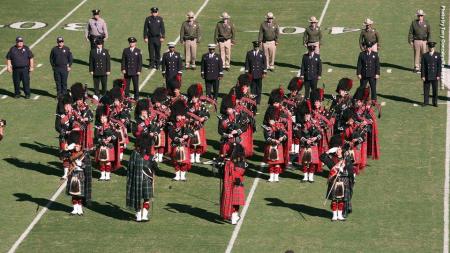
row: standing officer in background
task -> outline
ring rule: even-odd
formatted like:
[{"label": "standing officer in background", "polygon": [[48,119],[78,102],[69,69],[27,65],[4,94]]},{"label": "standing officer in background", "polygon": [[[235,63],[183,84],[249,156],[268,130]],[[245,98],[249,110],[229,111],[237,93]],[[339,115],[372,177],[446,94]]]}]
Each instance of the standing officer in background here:
[{"label": "standing officer in background", "polygon": [[435,48],[436,42],[428,42],[427,45],[430,51],[422,55],[421,66],[421,77],[423,81],[424,102],[423,106],[429,105],[429,101],[430,83],[432,88],[432,100],[433,106],[437,107],[438,106],[437,102],[438,82],[440,79],[442,67],[442,62],[440,53],[435,52]]},{"label": "standing officer in background", "polygon": [[[217,100],[219,89],[219,82],[223,77],[223,67],[222,60],[218,54],[215,51],[216,44],[209,44],[208,47],[209,52],[202,56],[201,67],[201,77],[205,80],[206,92],[207,96],[216,100]],[[211,93],[211,88],[213,89],[213,93]]]},{"label": "standing officer in background", "polygon": [[431,28],[428,21],[424,20],[425,14],[423,10],[418,10],[416,14],[418,18],[412,22],[410,28],[408,37],[408,41],[414,50],[414,68],[413,72],[417,73],[420,72],[421,66],[420,68],[421,58],[422,54],[426,53],[427,49],[427,41],[431,40],[431,36],[430,31]]},{"label": "standing officer in background", "polygon": [[231,57],[231,48],[235,43],[235,29],[233,23],[231,23],[229,14],[227,12],[223,12],[221,16],[222,20],[217,23],[214,36],[214,41],[219,45],[221,60],[222,58],[222,64],[225,70],[229,71],[230,67]]},{"label": "standing officer in background", "polygon": [[139,76],[142,70],[142,54],[140,49],[136,47],[137,38],[133,37],[129,37],[128,40],[129,44],[128,48],[123,49],[121,65],[121,70],[124,75],[126,82],[126,87],[125,94],[127,97],[129,96],[131,81],[133,82],[134,100],[138,101],[139,97]]},{"label": "standing officer in background", "polygon": [[246,55],[245,66],[245,72],[251,75],[251,93],[256,95],[256,104],[260,104],[262,88],[262,80],[265,76],[267,72],[267,59],[263,51],[259,49],[260,45],[260,41],[253,41],[253,50],[248,51]]},{"label": "standing officer in background", "polygon": [[107,90],[107,78],[111,71],[110,56],[108,50],[103,48],[103,39],[98,39],[94,42],[98,46],[90,51],[89,64],[89,71],[93,78],[95,93],[96,97],[100,95],[99,90],[99,85],[101,81],[102,87],[102,91],[101,96],[105,95]]},{"label": "standing officer in background", "polygon": [[380,43],[380,36],[378,32],[373,27],[373,23],[374,23],[371,19],[367,18],[366,18],[363,24],[364,24],[365,28],[361,30],[359,41],[359,44],[361,51],[365,51],[365,46],[367,42],[371,42],[373,44],[372,49],[373,52],[378,52],[378,48],[379,50],[381,48]]},{"label": "standing officer in background", "polygon": [[169,88],[169,84],[172,80],[176,78],[180,81],[181,81],[182,69],[182,61],[180,53],[176,52],[175,49],[175,44],[174,42],[170,42],[169,41],[168,46],[169,51],[164,53],[162,59],[161,66],[162,64],[162,73],[163,77],[165,80],[166,84],[166,88]]},{"label": "standing officer in background", "polygon": [[7,61],[6,63],[8,72],[12,72],[12,76],[14,85],[15,93],[15,98],[20,98],[20,82],[22,82],[26,100],[30,98],[30,74],[34,69],[34,58],[33,54],[29,48],[24,45],[23,37],[19,36],[20,37],[16,37],[16,45],[10,48],[6,56]]},{"label": "standing officer in background", "polygon": [[276,51],[276,46],[278,45],[279,29],[278,24],[274,22],[274,16],[272,12],[268,12],[266,16],[266,20],[260,26],[258,40],[262,45],[266,59],[267,65],[268,70],[274,71],[274,67]]},{"label": "standing officer in background", "polygon": [[100,16],[100,10],[98,9],[94,9],[96,10],[92,10],[93,17],[88,21],[87,27],[85,31],[85,36],[86,40],[90,42],[91,50],[95,48],[96,48],[96,46],[95,41],[98,39],[107,40],[109,36],[108,35],[107,27],[106,23]]},{"label": "standing officer in background", "polygon": [[62,97],[66,94],[67,90],[67,83],[68,75],[71,69],[71,66],[73,62],[73,57],[69,47],[64,45],[64,41],[63,37],[57,37],[57,45],[51,50],[50,57],[50,63],[52,67],[54,75],[54,79],[56,84],[57,94],[58,98]]},{"label": "standing officer in background", "polygon": [[161,56],[160,54],[161,48],[161,44],[165,38],[165,28],[163,18],[159,16],[159,9],[156,7],[151,7],[151,15],[145,19],[143,36],[144,38],[144,42],[148,44],[149,58],[149,62],[150,68],[159,69],[160,60]]},{"label": "standing officer in background", "polygon": [[306,28],[304,34],[303,39],[303,43],[305,47],[308,47],[308,45],[314,45],[315,47],[315,54],[320,54],[320,46],[322,38],[322,34],[319,26],[318,25],[318,21],[316,17],[315,16],[311,16],[309,20],[310,26]]},{"label": "standing officer in background", "polygon": [[377,96],[376,87],[377,79],[379,79],[380,73],[380,63],[378,53],[372,51],[373,44],[371,42],[367,42],[365,46],[366,51],[360,53],[358,58],[357,67],[357,76],[360,81],[360,86],[363,90],[369,82],[371,90],[371,99],[375,101],[377,100]]},{"label": "standing officer in background", "polygon": [[196,58],[197,44],[200,43],[201,37],[201,33],[199,23],[195,20],[194,13],[190,10],[187,14],[187,20],[182,23],[180,31],[180,38],[181,44],[184,44],[185,58],[185,68],[187,69],[191,68],[191,69],[195,70],[196,66],[195,62]]},{"label": "standing officer in background", "polygon": [[304,54],[302,58],[301,66],[300,71],[300,78],[303,79],[303,84],[305,88],[305,98],[310,98],[310,92],[316,90],[317,86],[317,82],[321,79],[322,69],[322,65],[320,55],[315,53],[316,49],[315,43],[313,43],[308,45],[308,53]]}]

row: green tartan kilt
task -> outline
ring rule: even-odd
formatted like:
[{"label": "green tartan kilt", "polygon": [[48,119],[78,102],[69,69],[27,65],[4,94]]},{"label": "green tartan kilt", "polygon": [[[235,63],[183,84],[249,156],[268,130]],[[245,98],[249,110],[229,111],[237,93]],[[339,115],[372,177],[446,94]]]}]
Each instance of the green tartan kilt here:
[{"label": "green tartan kilt", "polygon": [[138,210],[142,208],[143,200],[149,199],[153,198],[153,192],[152,179],[147,176],[143,173],[144,164],[144,160],[142,156],[134,150],[130,157],[127,173],[126,198],[126,206],[131,209]]}]

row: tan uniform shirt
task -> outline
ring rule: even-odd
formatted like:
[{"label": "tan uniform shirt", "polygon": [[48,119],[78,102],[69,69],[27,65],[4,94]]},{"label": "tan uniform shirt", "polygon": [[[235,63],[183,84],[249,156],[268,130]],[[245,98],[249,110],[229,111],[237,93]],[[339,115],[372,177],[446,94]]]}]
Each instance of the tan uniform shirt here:
[{"label": "tan uniform shirt", "polygon": [[224,21],[219,21],[216,26],[214,37],[214,41],[218,42],[222,42],[226,40],[231,39],[234,44],[235,36],[235,28],[233,24],[229,20],[227,24],[224,23]]},{"label": "tan uniform shirt", "polygon": [[266,21],[264,21],[261,25],[260,27],[258,39],[260,42],[273,41],[278,41],[279,31],[279,27],[277,23],[275,22],[269,23]]},{"label": "tan uniform shirt", "polygon": [[194,20],[191,24],[189,21],[184,21],[182,24],[180,31],[180,37],[183,41],[197,39],[197,42],[200,42],[201,38],[200,26],[198,22]]},{"label": "tan uniform shirt", "polygon": [[100,18],[97,20],[93,18],[89,19],[85,32],[85,37],[89,39],[89,35],[100,36],[104,36],[104,38],[108,38],[108,34],[106,22],[101,18]]}]

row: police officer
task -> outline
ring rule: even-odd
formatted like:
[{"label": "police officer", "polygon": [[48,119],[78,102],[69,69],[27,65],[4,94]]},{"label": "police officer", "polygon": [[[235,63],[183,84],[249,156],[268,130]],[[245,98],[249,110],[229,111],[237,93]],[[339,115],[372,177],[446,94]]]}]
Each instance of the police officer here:
[{"label": "police officer", "polygon": [[440,53],[435,52],[435,48],[436,42],[428,42],[427,45],[430,51],[422,55],[421,66],[421,77],[423,81],[424,102],[423,106],[428,105],[429,101],[430,83],[432,88],[432,100],[433,106],[437,107],[437,98],[438,82],[440,79],[442,67],[442,62]]},{"label": "police officer", "polygon": [[16,39],[16,45],[10,48],[6,56],[7,61],[6,63],[8,72],[12,72],[12,76],[14,85],[15,93],[15,98],[20,98],[20,82],[22,82],[26,100],[30,98],[30,74],[34,69],[34,63],[33,54],[29,48],[24,45],[23,37],[19,36]]},{"label": "police officer", "polygon": [[380,73],[380,63],[378,53],[372,51],[372,46],[373,46],[372,42],[367,42],[365,46],[366,51],[360,53],[358,58],[357,67],[357,76],[360,81],[360,87],[365,88],[368,82],[370,84],[371,92],[371,99],[376,101],[377,97],[376,88],[377,79],[379,79]]},{"label": "police officer", "polygon": [[169,51],[164,53],[162,59],[161,66],[162,64],[162,74],[164,79],[165,77],[166,84],[166,88],[170,88],[168,86],[172,79],[178,79],[178,81],[181,81],[182,69],[182,62],[181,55],[177,52],[175,50],[175,44],[174,42],[170,42],[169,41],[168,46]]},{"label": "police officer", "polygon": [[[208,47],[209,52],[204,54],[202,57],[201,66],[201,77],[205,80],[206,92],[207,96],[216,100],[218,96],[219,88],[219,82],[223,77],[223,65],[222,60],[218,54],[215,51],[216,44],[209,44]],[[213,89],[213,93],[211,93],[211,88]]]},{"label": "police officer", "polygon": [[86,40],[90,42],[91,50],[95,48],[96,48],[95,40],[99,39],[106,40],[108,39],[108,32],[106,23],[100,16],[100,10],[98,9],[94,9],[96,10],[92,10],[93,18],[89,19],[85,32],[85,36]]},{"label": "police officer", "polygon": [[308,53],[304,54],[302,58],[301,66],[300,71],[300,78],[303,79],[303,84],[305,88],[305,98],[310,98],[310,91],[314,91],[317,87],[317,82],[321,79],[322,69],[322,63],[319,54],[315,53],[316,49],[315,43],[308,44]]},{"label": "police officer", "polygon": [[197,44],[200,43],[201,37],[200,24],[195,20],[194,13],[190,10],[187,14],[187,20],[182,23],[180,30],[180,38],[181,44],[184,44],[185,60],[185,68],[187,69],[191,68],[191,69],[195,70],[196,66],[196,58]]},{"label": "police officer", "polygon": [[430,24],[424,18],[425,14],[423,10],[418,10],[416,14],[418,18],[412,22],[410,28],[408,37],[408,41],[413,48],[414,52],[414,73],[420,72],[420,68],[421,58],[422,54],[426,53],[427,49],[426,47],[427,43],[431,38]]},{"label": "police officer", "polygon": [[231,18],[227,12],[223,12],[220,18],[223,19],[217,23],[214,36],[214,40],[217,44],[218,42],[221,57],[223,66],[225,70],[229,71],[230,67],[231,57],[231,48],[235,43],[235,28],[233,24],[230,20]]},{"label": "police officer", "polygon": [[267,59],[263,51],[259,49],[260,45],[260,41],[253,41],[253,50],[248,51],[246,55],[245,66],[245,72],[251,75],[251,84],[250,86],[252,94],[256,95],[256,100],[257,104],[260,104],[262,88],[262,79],[266,76],[267,70]]},{"label": "police officer", "polygon": [[129,37],[128,40],[129,44],[128,48],[123,49],[121,65],[121,70],[126,80],[126,84],[125,96],[129,96],[131,81],[133,82],[134,98],[137,101],[139,98],[139,76],[142,70],[142,54],[140,49],[136,47],[137,38],[133,37]]},{"label": "police officer", "polygon": [[151,15],[145,19],[143,36],[144,38],[144,42],[148,43],[149,59],[149,64],[151,68],[159,69],[160,59],[161,44],[165,38],[165,30],[163,18],[159,16],[159,9],[156,7],[151,7]]},{"label": "police officer", "polygon": [[53,47],[50,54],[50,63],[53,69],[55,84],[56,82],[57,96],[62,98],[66,94],[67,90],[67,81],[69,72],[70,72],[73,61],[73,57],[69,47],[64,45],[64,41],[63,37],[57,37],[56,42],[57,40],[57,46]]},{"label": "police officer", "polygon": [[380,43],[380,36],[378,32],[373,27],[373,23],[374,23],[370,18],[366,18],[363,24],[364,24],[365,28],[361,30],[359,41],[359,44],[361,51],[365,51],[365,46],[367,42],[371,42],[373,44],[372,49],[373,52],[378,52],[378,48],[379,50],[381,48]]},{"label": "police officer", "polygon": [[89,64],[89,69],[90,73],[93,77],[94,87],[96,96],[100,96],[99,89],[99,85],[101,81],[102,87],[102,91],[101,95],[105,95],[107,88],[107,76],[110,75],[111,67],[110,61],[110,57],[109,53],[107,49],[103,48],[103,40],[98,38],[95,42],[98,46],[90,51]]},{"label": "police officer", "polygon": [[305,30],[303,38],[303,43],[305,47],[308,47],[308,45],[313,44],[315,47],[315,54],[320,54],[320,46],[322,38],[322,34],[319,26],[318,25],[318,21],[316,17],[315,16],[311,16],[309,20],[310,26],[308,26]]},{"label": "police officer", "polygon": [[262,45],[264,50],[265,58],[266,56],[267,67],[270,71],[274,71],[274,67],[276,51],[276,46],[278,45],[279,29],[278,24],[274,20],[274,16],[272,12],[268,12],[266,16],[266,20],[260,26],[258,40]]}]

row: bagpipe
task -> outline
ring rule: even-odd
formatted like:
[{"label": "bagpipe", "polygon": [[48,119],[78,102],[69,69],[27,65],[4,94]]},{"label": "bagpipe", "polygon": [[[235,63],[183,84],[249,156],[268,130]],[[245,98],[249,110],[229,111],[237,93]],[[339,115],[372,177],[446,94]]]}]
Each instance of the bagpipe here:
[{"label": "bagpipe", "polygon": [[217,102],[213,99],[209,97],[205,96],[200,96],[199,100],[203,102],[204,103],[210,104],[208,105],[210,106],[214,106],[214,112],[217,112]]},{"label": "bagpipe", "polygon": [[265,131],[265,136],[270,144],[268,154],[268,160],[272,161],[276,161],[280,159],[280,157],[279,146],[283,144],[281,143],[288,139],[287,133],[283,123],[279,122],[275,122],[272,126],[268,126],[263,124],[261,125],[262,127]]},{"label": "bagpipe", "polygon": [[[226,133],[228,136],[227,140],[233,139],[235,139],[230,141],[235,142],[240,143],[241,141],[240,137],[237,135],[241,135],[238,133],[234,134],[230,134],[235,130],[237,131],[239,130],[243,132],[246,131],[248,124],[250,121],[247,117],[243,117],[242,115],[235,112],[234,115],[234,120],[230,122],[229,118],[223,119],[222,115],[216,115],[219,120],[219,124],[221,124],[221,121],[224,121],[225,125]],[[222,138],[224,138],[223,135]]]}]

